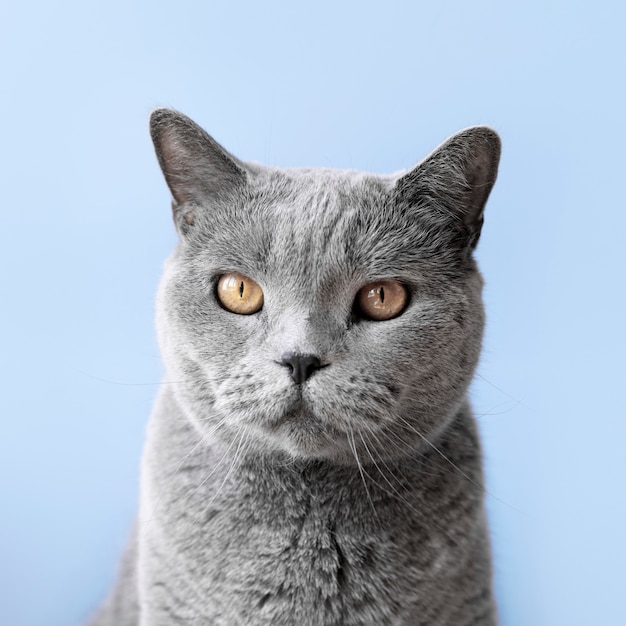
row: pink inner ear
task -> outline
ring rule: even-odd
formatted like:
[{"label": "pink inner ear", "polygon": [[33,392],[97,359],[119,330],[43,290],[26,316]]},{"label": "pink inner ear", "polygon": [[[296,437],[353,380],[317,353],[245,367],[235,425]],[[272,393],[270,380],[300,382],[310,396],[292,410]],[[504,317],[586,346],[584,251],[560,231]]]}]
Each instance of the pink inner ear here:
[{"label": "pink inner ear", "polygon": [[160,134],[158,145],[161,161],[162,170],[173,196],[176,204],[184,204],[190,199],[184,190],[185,175],[184,177],[184,163],[187,151],[184,145],[179,139],[176,133],[168,129],[163,129]]},{"label": "pink inner ear", "polygon": [[472,210],[464,215],[464,222],[469,223],[475,220],[482,220],[482,216],[484,205],[495,180],[493,172],[494,163],[492,154],[483,150],[479,150],[470,156],[466,171],[467,181],[470,188],[471,208]]},{"label": "pink inner ear", "polygon": [[492,164],[490,155],[486,154],[482,151],[479,151],[478,154],[474,153],[471,158],[471,163],[468,174],[468,182],[473,185],[483,186],[492,181],[486,181]]}]

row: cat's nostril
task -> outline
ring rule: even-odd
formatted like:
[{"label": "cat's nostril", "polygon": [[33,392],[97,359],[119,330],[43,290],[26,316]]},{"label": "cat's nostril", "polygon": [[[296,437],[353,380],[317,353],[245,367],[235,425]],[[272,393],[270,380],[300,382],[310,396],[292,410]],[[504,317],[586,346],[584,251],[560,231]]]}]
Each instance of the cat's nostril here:
[{"label": "cat's nostril", "polygon": [[289,369],[292,378],[298,386],[303,383],[316,371],[322,367],[321,361],[317,356],[309,354],[304,354],[286,353],[281,355],[279,363]]}]

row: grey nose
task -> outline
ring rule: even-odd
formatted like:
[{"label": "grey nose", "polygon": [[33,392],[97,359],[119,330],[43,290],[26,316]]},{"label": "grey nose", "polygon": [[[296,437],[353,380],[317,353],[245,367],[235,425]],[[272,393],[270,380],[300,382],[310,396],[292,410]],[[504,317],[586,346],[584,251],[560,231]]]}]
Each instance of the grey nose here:
[{"label": "grey nose", "polygon": [[291,376],[295,383],[299,385],[303,383],[316,371],[322,367],[320,359],[317,356],[309,354],[302,354],[286,353],[280,356],[280,364],[288,368]]}]

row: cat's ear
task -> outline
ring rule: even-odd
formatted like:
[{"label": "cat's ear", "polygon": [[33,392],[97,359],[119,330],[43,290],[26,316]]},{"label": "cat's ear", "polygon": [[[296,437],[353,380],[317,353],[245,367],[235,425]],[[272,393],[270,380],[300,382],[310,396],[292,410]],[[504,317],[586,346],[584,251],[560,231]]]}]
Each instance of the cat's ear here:
[{"label": "cat's ear", "polygon": [[[199,126],[186,116],[172,109],[158,108],[153,111],[150,117],[150,131],[158,161],[173,198],[172,207],[177,223],[181,217],[185,225],[193,225],[194,215],[193,206],[203,205],[215,199],[231,193],[246,183],[247,169],[244,164],[230,154]],[[180,207],[185,207],[183,216],[178,215]]]},{"label": "cat's ear", "polygon": [[413,169],[398,180],[395,187],[397,195],[405,202],[422,205],[429,202],[451,215],[464,232],[464,243],[470,250],[476,247],[483,223],[483,210],[496,179],[501,147],[499,136],[492,129],[482,126],[468,128],[454,135],[441,145]]}]

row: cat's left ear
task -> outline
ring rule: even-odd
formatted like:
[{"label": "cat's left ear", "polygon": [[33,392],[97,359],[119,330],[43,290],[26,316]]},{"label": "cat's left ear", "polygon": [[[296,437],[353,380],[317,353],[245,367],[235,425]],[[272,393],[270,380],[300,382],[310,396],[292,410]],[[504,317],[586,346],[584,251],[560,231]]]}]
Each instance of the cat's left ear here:
[{"label": "cat's left ear", "polygon": [[399,197],[412,204],[422,205],[426,202],[431,203],[452,216],[457,224],[462,225],[465,235],[465,244],[470,250],[475,248],[479,238],[483,222],[483,210],[496,179],[501,150],[501,142],[496,132],[485,126],[469,127],[456,134],[442,144],[413,169],[398,180],[395,189]]}]

